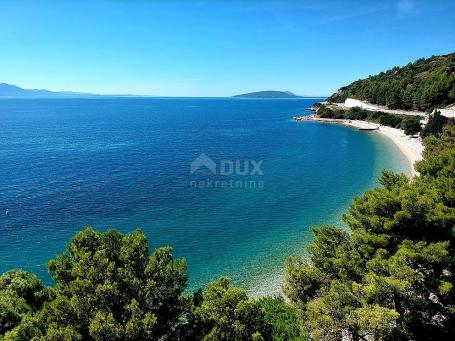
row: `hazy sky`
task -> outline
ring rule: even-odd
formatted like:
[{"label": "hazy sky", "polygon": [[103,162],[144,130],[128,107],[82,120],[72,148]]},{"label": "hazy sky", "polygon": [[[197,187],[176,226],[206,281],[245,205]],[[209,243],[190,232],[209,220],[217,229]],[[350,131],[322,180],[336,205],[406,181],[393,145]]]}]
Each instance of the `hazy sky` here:
[{"label": "hazy sky", "polygon": [[0,1],[0,82],[12,83],[27,88],[40,88],[116,94],[142,94],[168,96],[227,96],[244,92],[270,89],[289,90],[302,95],[325,95],[354,80],[418,58],[455,51],[455,1],[364,1],[279,1],[183,1],[158,2],[154,1],[52,1]]}]

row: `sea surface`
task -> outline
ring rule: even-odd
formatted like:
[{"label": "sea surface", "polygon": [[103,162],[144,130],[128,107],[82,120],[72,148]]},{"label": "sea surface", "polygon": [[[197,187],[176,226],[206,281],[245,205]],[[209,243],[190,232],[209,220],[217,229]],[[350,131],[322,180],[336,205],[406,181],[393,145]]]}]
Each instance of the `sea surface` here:
[{"label": "sea surface", "polygon": [[188,263],[189,289],[200,287],[223,274],[253,294],[278,292],[286,256],[295,254],[302,255],[306,244],[311,240],[310,226],[332,223],[340,225],[340,215],[356,195],[377,185],[377,177],[383,168],[408,172],[406,160],[389,140],[373,132],[362,132],[341,126],[292,121],[293,116],[306,113],[305,108],[319,99],[263,100],[220,98],[100,98],[47,99],[0,99],[0,272],[15,268],[29,269],[47,283],[52,283],[45,265],[47,261],[63,251],[73,234],[88,225],[100,231],[111,227],[126,232],[140,227],[147,236],[151,248],[168,245],[173,247],[175,257],[185,257]]}]

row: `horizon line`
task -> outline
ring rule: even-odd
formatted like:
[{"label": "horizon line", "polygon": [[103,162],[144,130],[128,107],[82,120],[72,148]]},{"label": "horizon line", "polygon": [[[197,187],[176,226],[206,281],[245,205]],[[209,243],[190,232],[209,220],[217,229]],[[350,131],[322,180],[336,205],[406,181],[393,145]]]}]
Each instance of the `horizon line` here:
[{"label": "horizon line", "polygon": [[[192,96],[164,95],[142,94],[116,94],[94,93],[82,91],[68,90],[52,90],[41,88],[27,88],[14,84],[3,82],[1,82],[0,85],[4,85],[26,91],[38,91],[47,92],[50,94],[42,94],[28,95],[20,96],[22,95],[4,96],[0,95],[0,98],[17,98],[21,97],[23,98],[38,97],[45,98],[53,97],[56,95],[62,98],[66,95],[69,97],[96,97],[100,96],[115,97],[138,97],[173,98],[230,98],[245,94],[250,94],[258,92],[266,92],[270,91],[285,92],[289,92],[297,97],[294,98],[325,98],[331,95],[324,95],[320,96],[316,95],[298,95],[291,91],[275,90],[260,90],[238,93],[233,95],[223,96]],[[262,98],[265,99],[273,99],[275,98]],[[291,98],[281,98],[284,99],[293,99]],[[243,97],[244,100],[249,98]],[[280,99],[277,96],[275,99]]]}]

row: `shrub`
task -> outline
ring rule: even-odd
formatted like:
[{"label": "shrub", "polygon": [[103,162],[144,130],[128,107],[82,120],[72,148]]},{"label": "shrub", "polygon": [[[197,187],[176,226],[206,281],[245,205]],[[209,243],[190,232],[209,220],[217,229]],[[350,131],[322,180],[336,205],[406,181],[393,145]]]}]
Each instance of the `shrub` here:
[{"label": "shrub", "polygon": [[420,122],[420,118],[417,116],[410,116],[412,117],[407,117],[403,119],[401,123],[401,127],[404,131],[406,135],[414,135],[418,133],[422,130],[422,127]]},{"label": "shrub", "polygon": [[389,114],[385,114],[380,117],[379,122],[382,126],[383,125],[395,128],[399,128],[401,124],[402,120],[402,118],[398,116]]}]

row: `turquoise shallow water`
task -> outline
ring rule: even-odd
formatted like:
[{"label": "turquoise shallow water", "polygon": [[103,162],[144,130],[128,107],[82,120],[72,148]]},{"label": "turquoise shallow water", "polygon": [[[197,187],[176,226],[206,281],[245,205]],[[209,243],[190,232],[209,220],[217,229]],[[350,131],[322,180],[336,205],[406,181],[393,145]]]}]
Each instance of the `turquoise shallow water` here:
[{"label": "turquoise shallow water", "polygon": [[[357,131],[346,127],[308,122],[296,123],[291,120],[292,116],[303,113],[316,99],[282,100],[119,98],[88,98],[84,99],[0,99],[0,271],[20,267],[34,272],[47,282],[51,281],[43,264],[62,250],[72,235],[86,225],[99,229],[114,227],[127,232],[139,226],[147,234],[151,248],[171,244],[177,257],[187,257],[191,290],[222,274],[232,277],[235,283],[253,292],[269,292],[278,289],[284,260],[289,254],[302,254],[304,245],[311,239],[309,226],[337,222],[340,214],[346,208],[354,196],[375,185],[381,168],[406,171],[407,162],[390,141],[374,133]],[[203,153],[215,163],[216,175],[204,167],[191,174],[191,162]],[[241,161],[240,174],[249,165],[249,175],[233,174],[220,174],[222,164],[226,173],[237,160]],[[242,187],[229,187],[230,180],[242,182]],[[209,188],[201,188],[200,183],[219,182]],[[10,216],[3,214],[7,208]]]}]

